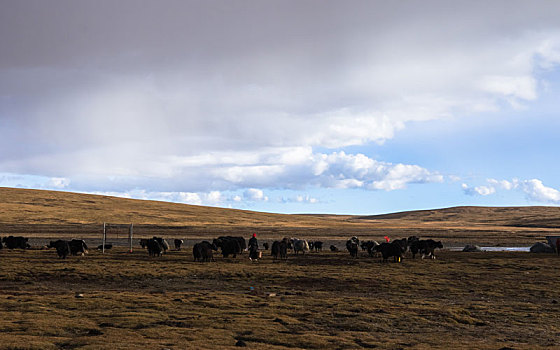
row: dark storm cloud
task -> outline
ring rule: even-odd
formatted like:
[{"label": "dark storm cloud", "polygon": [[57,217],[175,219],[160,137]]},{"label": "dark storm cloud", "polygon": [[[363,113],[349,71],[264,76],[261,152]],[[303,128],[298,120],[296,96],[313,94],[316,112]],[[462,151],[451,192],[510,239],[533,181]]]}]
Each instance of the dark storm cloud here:
[{"label": "dark storm cloud", "polygon": [[201,65],[238,58],[246,58],[251,61],[260,55],[279,54],[284,58],[302,55],[302,51],[311,52],[317,59],[316,64],[343,59],[374,43],[392,45],[399,52],[399,42],[395,42],[394,32],[409,32],[401,38],[421,39],[418,34],[429,34],[446,38],[461,33],[459,45],[465,45],[470,40],[480,40],[480,32],[491,37],[505,33],[513,36],[530,25],[536,30],[556,26],[559,2],[489,1],[450,2],[446,1],[401,1],[397,2],[375,1],[259,1],[141,1],[137,0],[123,1],[24,1],[3,1],[0,17],[0,42],[2,49],[1,68],[32,67],[66,67],[76,65],[82,68],[112,68],[124,70],[149,66],[159,69],[192,64]]}]

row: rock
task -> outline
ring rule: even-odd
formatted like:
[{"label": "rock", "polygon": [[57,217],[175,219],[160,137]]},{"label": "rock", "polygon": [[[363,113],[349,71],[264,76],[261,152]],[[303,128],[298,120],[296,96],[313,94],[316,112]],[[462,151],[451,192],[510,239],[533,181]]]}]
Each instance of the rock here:
[{"label": "rock", "polygon": [[537,242],[530,248],[530,252],[535,253],[555,253],[555,252],[554,248],[549,245],[549,244],[541,242]]},{"label": "rock", "polygon": [[245,347],[248,345],[242,340],[238,340],[235,345],[235,346],[240,347]]},{"label": "rock", "polygon": [[462,251],[465,252],[480,252],[483,250],[477,245],[475,245],[467,244],[463,249]]}]

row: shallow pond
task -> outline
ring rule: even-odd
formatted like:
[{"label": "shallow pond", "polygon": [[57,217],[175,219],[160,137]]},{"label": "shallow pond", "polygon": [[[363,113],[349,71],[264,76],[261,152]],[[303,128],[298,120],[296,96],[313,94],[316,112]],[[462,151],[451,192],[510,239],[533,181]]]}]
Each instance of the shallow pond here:
[{"label": "shallow pond", "polygon": [[[503,251],[510,252],[528,252],[530,251],[530,247],[481,247],[479,248],[483,251],[492,252],[499,252]],[[464,247],[448,247],[450,248],[445,248],[451,251],[462,251]]]}]

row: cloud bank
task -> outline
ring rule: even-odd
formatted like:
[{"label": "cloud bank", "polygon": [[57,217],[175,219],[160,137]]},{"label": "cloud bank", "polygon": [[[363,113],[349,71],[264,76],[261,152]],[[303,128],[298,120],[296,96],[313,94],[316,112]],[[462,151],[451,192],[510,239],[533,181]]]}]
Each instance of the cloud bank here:
[{"label": "cloud bank", "polygon": [[[413,164],[376,160],[362,154],[345,152],[344,147],[383,144],[412,122],[468,116],[477,112],[521,107],[537,99],[545,83],[541,74],[560,64],[560,3],[544,1],[535,3],[506,1],[463,3],[440,1],[415,2],[355,1],[344,3],[333,1],[151,1],[91,2],[66,1],[2,3],[0,18],[0,172],[52,177],[51,188],[123,193],[141,189],[149,193],[174,193],[179,199],[194,202],[213,201],[198,193],[246,189],[241,199],[265,201],[264,188],[304,189],[309,187],[348,188],[391,191],[406,188],[408,184],[439,182],[443,179],[436,170]],[[527,192],[544,193],[544,199],[555,195],[535,184],[526,183]],[[484,196],[493,193],[491,186],[464,189]]]}]

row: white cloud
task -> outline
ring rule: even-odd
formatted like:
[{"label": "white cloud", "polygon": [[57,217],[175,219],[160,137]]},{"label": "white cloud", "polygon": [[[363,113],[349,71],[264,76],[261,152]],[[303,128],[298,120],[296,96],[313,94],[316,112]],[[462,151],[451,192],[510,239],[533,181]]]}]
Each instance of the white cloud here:
[{"label": "white cloud", "polygon": [[70,185],[70,180],[66,178],[54,177],[53,179],[52,177],[46,185],[47,188],[64,189]]},{"label": "white cloud", "polygon": [[279,198],[279,201],[285,203],[300,203],[311,204],[315,204],[320,202],[319,199],[313,197],[307,194],[300,194],[293,196],[289,197],[285,197]]},{"label": "white cloud", "polygon": [[308,195],[298,195],[295,200],[298,202],[303,203],[309,203],[313,204],[318,202],[319,201],[315,198],[311,197]]},{"label": "white cloud", "polygon": [[487,181],[490,185],[495,186],[501,188],[505,190],[510,190],[516,188],[519,184],[519,180],[515,179],[511,181],[505,180],[487,179]]},{"label": "white cloud", "polygon": [[490,186],[483,186],[469,187],[467,184],[463,183],[462,186],[464,192],[468,195],[477,195],[486,196],[492,194],[496,192],[495,188]]},{"label": "white cloud", "polygon": [[482,79],[481,84],[481,88],[485,91],[496,94],[500,94],[506,97],[512,97],[516,99],[533,100],[537,98],[537,82],[533,77],[529,76],[490,76]]},{"label": "white cloud", "polygon": [[85,193],[109,196],[147,200],[155,200],[180,203],[196,205],[219,206],[228,201],[219,191],[213,191],[206,193],[182,192],[168,192],[148,191],[140,189],[136,189],[124,192],[114,191],[95,191],[83,192]]},{"label": "white cloud", "polygon": [[50,177],[31,175],[26,175],[6,173],[0,173],[0,186],[5,187],[28,188],[42,189],[49,190],[60,190],[67,189],[71,183],[70,179],[62,177]]},{"label": "white cloud", "polygon": [[368,186],[373,189],[382,189],[388,191],[405,188],[408,183],[420,183],[443,182],[443,176],[436,173],[433,173],[417,165],[391,164],[392,165],[383,165],[383,175],[381,179],[371,182],[372,183]]},{"label": "white cloud", "polygon": [[[243,195],[222,193],[223,192],[213,191],[205,193],[183,192],[152,192],[138,189],[126,192],[110,191],[100,191],[82,192],[84,193],[107,196],[136,199],[164,201],[171,202],[195,205],[216,206],[233,208],[232,207],[242,208],[253,206],[255,202],[264,202],[269,201],[269,197],[264,195],[264,191],[257,189],[248,189],[243,191]],[[282,203],[291,203],[314,204],[321,202],[318,199],[307,194],[299,194],[289,197],[279,197],[273,200]]]},{"label": "white cloud", "polygon": [[539,202],[545,202],[557,204],[560,204],[560,191],[553,188],[549,187],[543,185],[542,181],[535,179],[527,180],[522,182],[522,188],[524,192],[525,192],[529,199]]},{"label": "white cloud", "polygon": [[456,175],[448,175],[448,179],[453,182],[456,182],[461,181],[461,177]]},{"label": "white cloud", "polygon": [[466,184],[462,184],[463,191],[468,195],[480,195],[485,196],[496,193],[497,189],[506,190],[506,191],[515,190],[521,191],[526,195],[528,200],[543,203],[560,204],[560,191],[551,187],[545,186],[541,180],[537,179],[524,180],[512,179],[511,181],[505,180],[487,179],[487,185],[485,185],[474,187],[470,187]]},{"label": "white cloud", "polygon": [[[291,162],[287,164],[269,164],[265,166],[241,165],[235,166],[231,169],[215,171],[214,174],[222,174],[224,180],[230,181],[232,186],[236,184],[241,186],[252,183],[257,183],[267,187],[274,187],[281,183],[284,188],[322,187],[327,188],[362,188],[372,190],[384,190],[388,191],[405,188],[407,184],[414,183],[443,182],[443,176],[415,165],[397,164],[377,161],[362,154],[347,154],[343,152],[334,152],[329,154],[319,153],[313,153],[309,149],[306,157],[301,157],[301,163]],[[277,160],[277,156],[265,155],[262,159]],[[234,177],[230,176],[233,171],[237,175]]]},{"label": "white cloud", "polygon": [[251,188],[246,190],[245,190],[243,194],[244,199],[250,201],[268,201],[268,197],[264,195],[263,191],[258,189]]},{"label": "white cloud", "polygon": [[177,195],[178,202],[184,203],[187,204],[202,205],[203,203],[201,198],[199,194],[195,193],[185,192],[179,192]]},{"label": "white cloud", "polygon": [[540,45],[537,50],[537,53],[539,56],[540,61],[539,62],[540,66],[546,69],[551,69],[556,65],[560,64],[560,40],[558,37],[554,37],[542,41]]},{"label": "white cloud", "polygon": [[220,191],[212,191],[206,196],[206,200],[210,203],[218,205],[224,200]]},{"label": "white cloud", "polygon": [[[295,148],[266,148],[243,152],[223,152],[203,153],[190,157],[173,156],[163,160],[151,161],[147,158],[138,165],[138,171],[131,173],[124,171],[118,176],[112,175],[111,171],[105,172],[103,167],[97,168],[98,173],[66,179],[58,178],[55,183],[49,178],[45,179],[40,187],[61,188],[89,192],[128,192],[140,189],[150,192],[167,193],[183,193],[183,199],[172,199],[197,204],[203,202],[219,202],[223,200],[216,191],[214,195],[211,190],[220,191],[248,189],[243,195],[244,200],[267,200],[261,189],[269,188],[290,189],[321,188],[361,188],[367,190],[383,190],[388,191],[402,189],[412,183],[422,183],[443,182],[443,176],[437,173],[416,165],[381,162],[361,154],[348,154],[344,152],[314,153],[310,147],[297,147]],[[208,198],[189,197],[191,193],[209,193]],[[102,158],[101,154],[97,156],[90,154],[90,159]]]}]

